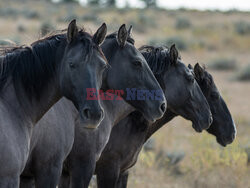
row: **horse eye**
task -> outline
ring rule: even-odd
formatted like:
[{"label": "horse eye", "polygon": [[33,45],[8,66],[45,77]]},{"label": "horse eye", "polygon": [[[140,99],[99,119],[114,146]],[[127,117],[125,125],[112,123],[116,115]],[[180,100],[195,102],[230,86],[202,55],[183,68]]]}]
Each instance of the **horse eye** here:
[{"label": "horse eye", "polygon": [[134,65],[138,67],[142,67],[142,62],[138,60],[137,60],[133,62]]}]

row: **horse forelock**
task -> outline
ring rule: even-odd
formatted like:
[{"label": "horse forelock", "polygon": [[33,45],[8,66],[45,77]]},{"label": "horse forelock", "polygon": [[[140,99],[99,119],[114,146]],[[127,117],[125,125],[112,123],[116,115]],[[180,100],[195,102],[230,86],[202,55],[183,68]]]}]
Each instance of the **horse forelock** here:
[{"label": "horse forelock", "polygon": [[82,43],[83,45],[84,43],[83,52],[84,54],[88,54],[87,58],[88,56],[89,58],[91,54],[92,56],[93,50],[94,49],[98,51],[98,52],[104,60],[107,65],[108,63],[108,62],[102,50],[99,45],[95,44],[92,39],[93,39],[93,36],[83,30],[82,30],[79,32],[80,36],[79,34],[79,39]]}]

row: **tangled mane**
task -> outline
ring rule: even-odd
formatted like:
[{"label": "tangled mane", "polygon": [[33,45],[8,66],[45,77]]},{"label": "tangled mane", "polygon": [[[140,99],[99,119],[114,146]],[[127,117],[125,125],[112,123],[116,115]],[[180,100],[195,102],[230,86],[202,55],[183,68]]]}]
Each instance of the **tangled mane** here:
[{"label": "tangled mane", "polygon": [[211,89],[214,85],[214,81],[212,76],[207,70],[206,66],[204,65],[202,66],[203,72],[203,78],[199,78],[199,76],[194,73],[196,72],[193,72],[194,75],[197,82],[202,89],[202,91],[204,87],[204,91],[202,92],[208,93],[206,92],[210,92]]},{"label": "tangled mane", "polygon": [[169,50],[168,48],[164,46],[157,47],[145,45],[139,48],[139,49],[142,54],[146,60],[152,71],[155,75],[159,75],[165,72],[170,66],[171,65],[170,60]]},{"label": "tangled mane", "polygon": [[[34,96],[39,99],[41,95],[41,91],[45,88],[54,76],[59,63],[62,58],[62,55],[67,44],[67,39],[65,30],[63,30],[58,34],[52,34],[42,39],[36,41],[29,46],[25,46],[3,47],[0,50],[0,90],[2,90],[8,78],[12,79],[15,89],[18,90],[20,85],[23,87],[29,97]],[[85,30],[80,30],[78,36],[78,40],[83,41],[84,47],[84,54],[91,53],[92,49],[93,49],[92,36],[84,31]]]}]

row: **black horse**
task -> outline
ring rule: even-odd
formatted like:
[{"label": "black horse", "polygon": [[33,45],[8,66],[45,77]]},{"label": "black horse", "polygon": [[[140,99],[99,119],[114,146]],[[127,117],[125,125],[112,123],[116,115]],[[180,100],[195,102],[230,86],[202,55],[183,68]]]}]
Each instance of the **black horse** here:
[{"label": "black horse", "polygon": [[[121,101],[116,103],[113,101],[108,103],[104,101],[103,106],[105,110],[105,117],[98,128],[98,131],[93,132],[89,133],[80,129],[79,125],[76,122],[76,134],[75,138],[74,145],[70,154],[65,162],[61,183],[59,187],[69,187],[69,183],[73,187],[87,187],[95,168],[95,163],[98,159],[108,140],[112,126],[120,119],[134,109],[133,109]],[[210,112],[209,107],[206,100],[197,84],[193,78],[193,82],[190,77],[194,77],[186,66],[178,60],[178,53],[175,47],[176,46],[172,46],[168,54],[167,50],[163,51],[167,60],[166,67],[162,67],[160,68],[172,70],[173,74],[166,77],[166,80],[177,80],[181,83],[190,83],[178,88],[180,93],[182,91],[184,92],[183,97],[187,97],[183,101],[187,101],[189,108],[193,109],[196,106],[200,107],[202,116],[198,113],[192,116],[192,119],[195,123],[198,119],[204,124],[194,124],[198,130],[208,128],[210,121]],[[93,145],[93,137],[95,141],[96,139],[96,144]],[[165,88],[165,93],[171,88]],[[194,94],[190,97],[189,93]],[[125,147],[124,145],[120,145],[120,147]],[[167,71],[163,74],[167,75]],[[124,134],[119,136],[124,136],[127,138]],[[79,174],[82,170],[82,175]],[[189,102],[191,98],[192,102]],[[192,110],[189,111],[191,114]]]},{"label": "black horse", "polygon": [[[129,114],[133,108],[122,100],[114,101],[102,101],[102,105],[104,109],[105,116],[104,120],[110,126],[102,126],[102,122],[96,130],[89,130],[82,127],[91,127],[86,124],[83,125],[77,112],[69,101],[63,99],[51,109],[39,123],[39,126],[34,131],[31,139],[33,140],[30,155],[24,171],[22,175],[22,187],[26,187],[32,186],[32,179],[35,179],[36,187],[55,187],[58,181],[58,177],[61,171],[63,162],[71,150],[75,135],[75,144],[66,162],[67,169],[70,173],[72,187],[78,187],[87,186],[95,169],[96,155],[99,155],[107,142],[111,131],[111,119],[116,123],[122,118]],[[120,96],[126,99],[126,88],[145,89],[159,91],[160,96],[158,100],[127,100],[133,107],[141,111],[148,120],[153,121],[160,117],[164,114],[166,106],[165,97],[157,81],[142,55],[134,46],[130,41],[134,40],[129,37],[131,29],[128,32],[123,24],[117,33],[108,35],[102,47],[111,67],[104,73],[102,90],[106,91],[115,90],[124,91],[124,95]],[[119,110],[119,106],[125,107]],[[93,164],[93,168],[87,168],[90,166]],[[76,131],[73,129],[76,124]]]},{"label": "black horse", "polygon": [[228,144],[232,143],[236,135],[236,127],[231,115],[224,100],[220,94],[215,84],[212,76],[208,71],[203,68],[197,63],[194,68],[190,65],[189,66],[190,69],[194,70],[195,76],[196,79],[201,89],[209,104],[212,114],[213,118],[213,122],[207,131],[215,136],[218,143],[224,147]]},{"label": "black horse", "polygon": [[[145,57],[156,76],[162,88],[166,88],[168,92],[166,92],[166,98],[168,101],[168,109],[162,118],[152,124],[143,118],[139,112],[134,112],[117,124],[112,130],[109,141],[96,165],[96,170],[98,185],[98,187],[127,187],[128,170],[136,163],[138,155],[142,148],[144,143],[159,129],[177,115],[181,115],[185,118],[190,119],[190,106],[187,100],[195,100],[195,96],[184,101],[179,94],[183,89],[183,88],[196,83],[192,74],[193,70],[184,69],[186,73],[184,79],[178,74],[183,73],[178,67],[184,65],[177,65],[163,69],[164,64],[168,64],[164,48],[159,48],[149,47],[150,50],[145,52],[148,47],[142,49]],[[211,109],[214,121],[213,122],[208,130],[208,132],[215,135],[219,143],[224,146],[232,142],[234,139],[236,131],[234,123],[225,103],[219,93],[211,75],[197,64],[194,69],[195,77],[201,88],[203,93],[208,101]],[[203,113],[198,106],[193,106],[194,110],[202,114]],[[185,86],[178,87],[184,80]],[[174,79],[168,79],[172,77]]]},{"label": "black horse", "polygon": [[[29,46],[16,47],[12,49],[5,49],[0,58],[0,149],[1,153],[0,158],[0,188],[10,188],[19,187],[19,177],[27,161],[30,149],[32,130],[34,126],[45,113],[61,98],[65,96],[73,102],[81,117],[81,121],[92,124],[99,124],[103,117],[103,112],[101,107],[99,101],[86,101],[83,91],[89,87],[99,88],[102,80],[102,74],[107,64],[99,46],[99,40],[104,36],[96,34],[93,38],[87,33],[82,30],[77,30],[76,22],[74,19],[69,25],[66,33],[56,34],[35,42]],[[98,115],[93,117],[82,114],[82,110],[95,111]]]}]

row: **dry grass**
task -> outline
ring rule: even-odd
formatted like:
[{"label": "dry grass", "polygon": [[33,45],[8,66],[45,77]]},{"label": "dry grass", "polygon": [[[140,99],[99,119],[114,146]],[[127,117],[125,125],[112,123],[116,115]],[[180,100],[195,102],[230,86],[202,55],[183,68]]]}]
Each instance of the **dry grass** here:
[{"label": "dry grass", "polygon": [[[52,28],[59,29],[64,29],[67,25],[67,20],[76,17],[79,25],[84,26],[88,31],[93,32],[104,21],[107,23],[109,32],[113,32],[123,23],[134,25],[134,37],[138,47],[151,41],[158,39],[165,41],[172,37],[177,37],[185,39],[186,47],[185,51],[180,51],[183,60],[186,64],[199,62],[207,65],[215,59],[220,59],[224,57],[233,59],[237,62],[235,66],[240,70],[245,67],[249,63],[250,55],[249,51],[250,47],[250,35],[246,34],[242,35],[234,29],[239,21],[249,23],[250,17],[250,13],[231,12],[231,13],[187,11],[140,10],[132,10],[128,9],[120,10],[110,9],[108,10],[92,8],[82,8],[76,5],[54,5],[39,1],[24,1],[27,3],[21,3],[17,1],[1,0],[0,5],[0,39],[10,39],[25,44],[30,43],[41,36],[40,29],[42,24],[49,23]],[[154,135],[156,145],[154,152],[145,152],[141,153],[140,158],[137,164],[131,171],[128,187],[143,187],[147,188],[178,187],[240,187],[245,188],[250,186],[250,169],[246,162],[246,154],[242,148],[245,147],[250,147],[250,118],[249,114],[250,108],[250,86],[249,82],[242,82],[232,79],[236,75],[236,70],[221,71],[211,70],[218,87],[228,106],[235,120],[238,131],[237,138],[234,144],[226,148],[221,148],[216,142],[214,137],[206,133],[198,134],[191,127],[191,123],[180,118],[176,118]],[[167,165],[160,168],[156,159],[157,154],[161,151],[166,152],[184,152],[185,156],[183,160],[175,166],[170,167]],[[176,24],[180,18],[185,18],[186,21],[191,23],[188,27],[177,29]],[[7,8],[19,14],[15,18],[7,11],[6,15],[2,15],[3,10]],[[28,16],[24,14],[26,10],[36,12],[38,16]]]}]

